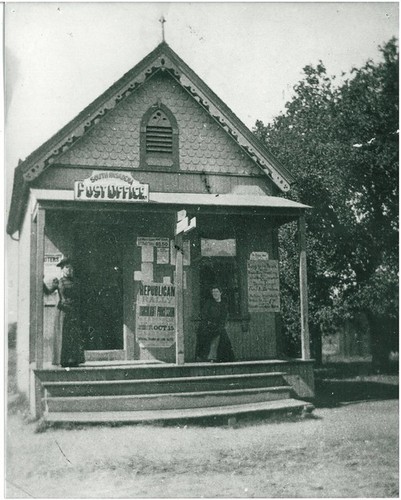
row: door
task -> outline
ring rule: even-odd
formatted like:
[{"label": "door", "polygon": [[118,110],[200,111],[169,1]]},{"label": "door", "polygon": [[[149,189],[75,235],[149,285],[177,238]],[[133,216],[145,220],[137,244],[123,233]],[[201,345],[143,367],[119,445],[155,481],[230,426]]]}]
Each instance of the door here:
[{"label": "door", "polygon": [[76,233],[77,277],[81,284],[81,311],[86,350],[111,350],[124,349],[123,323],[123,280],[121,235],[119,226],[82,225]]}]

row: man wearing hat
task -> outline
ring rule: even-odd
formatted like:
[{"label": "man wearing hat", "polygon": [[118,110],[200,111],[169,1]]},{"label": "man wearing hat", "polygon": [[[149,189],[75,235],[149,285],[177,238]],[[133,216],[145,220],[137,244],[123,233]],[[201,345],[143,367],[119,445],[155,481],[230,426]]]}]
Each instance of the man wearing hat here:
[{"label": "man wearing hat", "polygon": [[79,284],[74,277],[73,265],[70,258],[65,257],[56,265],[62,269],[62,276],[60,280],[54,279],[51,288],[45,287],[45,293],[52,293],[57,289],[59,298],[55,320],[53,350],[53,364],[65,367],[73,367],[85,362],[80,314],[80,295]]}]

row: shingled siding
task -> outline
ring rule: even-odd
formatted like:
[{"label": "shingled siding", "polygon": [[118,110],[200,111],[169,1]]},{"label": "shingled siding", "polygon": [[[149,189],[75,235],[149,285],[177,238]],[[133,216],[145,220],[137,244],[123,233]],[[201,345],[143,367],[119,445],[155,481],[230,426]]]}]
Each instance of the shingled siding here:
[{"label": "shingled siding", "polygon": [[170,76],[158,74],[151,78],[140,88],[111,111],[91,130],[68,151],[58,159],[58,163],[103,168],[138,169],[140,164],[140,126],[142,118],[151,106],[160,102],[172,112],[177,122],[179,133],[179,167],[181,171],[191,171],[195,172],[208,171],[248,175],[260,175],[260,170],[219,124]]}]

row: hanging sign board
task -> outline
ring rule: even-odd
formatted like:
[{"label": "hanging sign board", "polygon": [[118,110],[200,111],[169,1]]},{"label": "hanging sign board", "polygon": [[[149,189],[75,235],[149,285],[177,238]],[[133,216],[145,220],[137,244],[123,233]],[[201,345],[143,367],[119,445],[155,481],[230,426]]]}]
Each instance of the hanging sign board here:
[{"label": "hanging sign board", "polygon": [[74,199],[78,201],[119,202],[128,203],[145,202],[149,202],[149,188],[148,184],[142,184],[133,178],[131,174],[118,171],[93,171],[91,177],[74,183]]},{"label": "hanging sign board", "polygon": [[248,308],[249,312],[280,312],[280,307],[279,274],[278,260],[249,260],[247,264],[248,280]]},{"label": "hanging sign board", "polygon": [[176,302],[175,297],[175,286],[168,283],[161,283],[148,282],[139,284],[139,289],[136,301],[136,339],[140,346],[146,348],[168,348],[175,343],[175,306]]}]

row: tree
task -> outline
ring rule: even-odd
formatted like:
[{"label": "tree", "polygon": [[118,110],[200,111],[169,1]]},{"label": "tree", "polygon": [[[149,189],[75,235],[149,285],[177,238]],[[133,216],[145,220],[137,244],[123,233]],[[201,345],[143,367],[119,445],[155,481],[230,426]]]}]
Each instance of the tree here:
[{"label": "tree", "polygon": [[[393,39],[380,48],[383,60],[377,64],[369,60],[361,69],[354,68],[349,76],[337,84],[335,77],[328,77],[323,63],[304,67],[304,77],[294,88],[294,96],[286,106],[286,111],[267,126],[258,120],[254,132],[295,175],[297,182],[290,196],[314,207],[307,219],[308,241],[308,270],[310,313],[310,324],[315,355],[319,358],[319,339],[322,333],[333,328],[343,319],[362,311],[369,319],[372,342],[373,361],[377,367],[384,368],[391,345],[391,340],[398,323],[398,44]],[[291,270],[296,260],[296,249],[293,243],[293,228],[287,226],[281,233],[283,253],[282,258],[283,320],[290,338],[296,336],[295,321],[297,294],[296,277]]]}]

